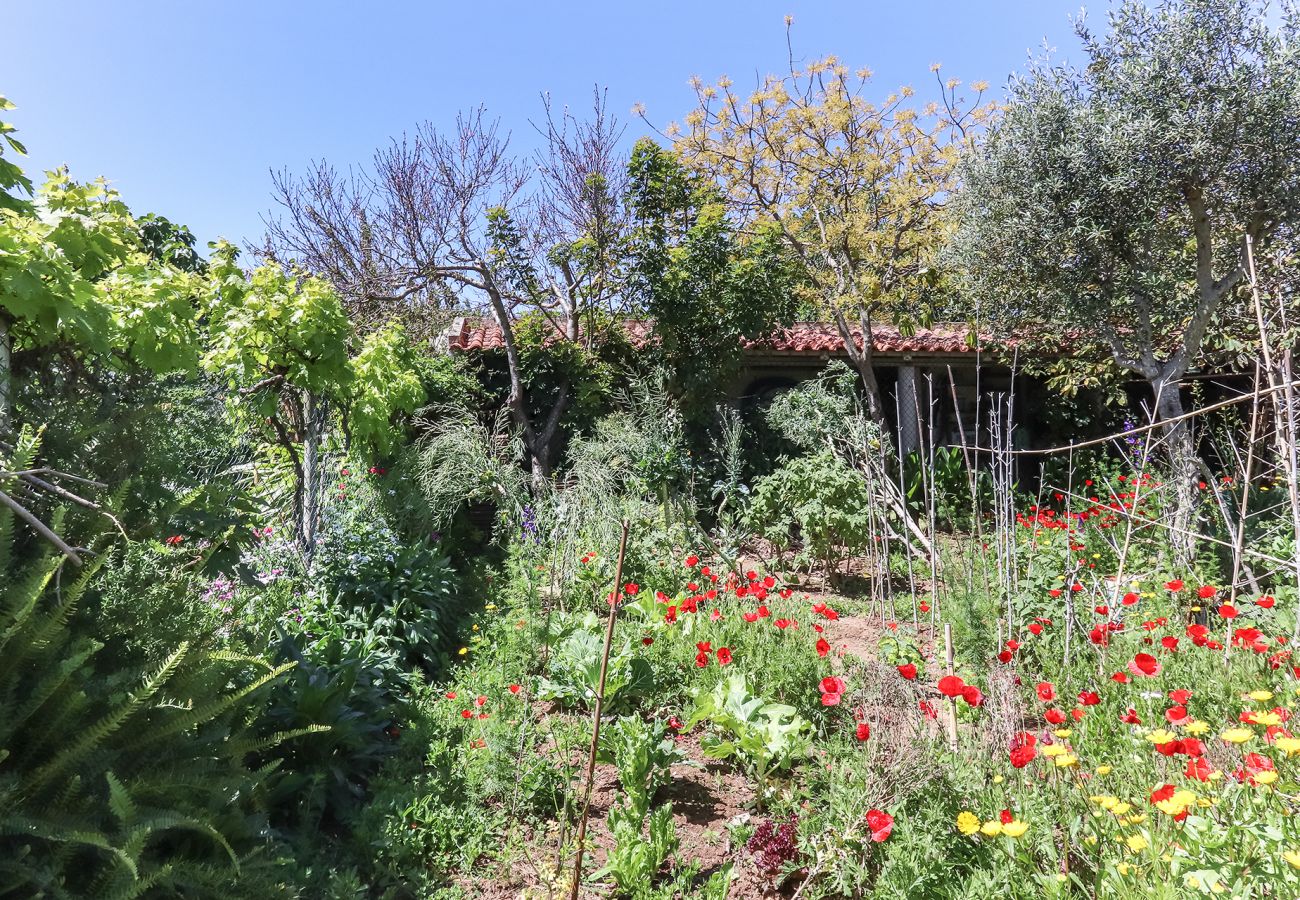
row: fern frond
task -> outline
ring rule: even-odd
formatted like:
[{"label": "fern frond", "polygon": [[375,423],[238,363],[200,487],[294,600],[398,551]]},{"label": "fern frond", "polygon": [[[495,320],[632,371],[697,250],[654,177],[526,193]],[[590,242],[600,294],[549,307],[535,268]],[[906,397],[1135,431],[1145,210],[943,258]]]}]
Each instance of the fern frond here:
[{"label": "fern frond", "polygon": [[74,765],[86,754],[120,728],[122,724],[152,698],[171,676],[180,664],[188,650],[188,645],[183,643],[159,668],[146,682],[142,689],[129,697],[127,701],[105,715],[81,734],[74,743],[31,776],[30,783],[34,790],[38,790],[62,772]]}]

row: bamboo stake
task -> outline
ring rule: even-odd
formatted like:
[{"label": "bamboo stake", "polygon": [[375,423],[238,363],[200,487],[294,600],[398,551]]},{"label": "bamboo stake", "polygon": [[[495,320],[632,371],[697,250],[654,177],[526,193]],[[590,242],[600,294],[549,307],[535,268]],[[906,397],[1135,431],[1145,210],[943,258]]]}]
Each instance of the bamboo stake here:
[{"label": "bamboo stake", "polygon": [[[956,713],[956,697],[949,697],[947,725],[949,747],[951,751],[956,752],[958,748],[958,743]],[[954,675],[954,649],[952,639],[952,628],[951,623],[944,623],[944,635],[946,670],[948,675]]]},{"label": "bamboo stake", "polygon": [[621,591],[622,573],[630,524],[624,519],[621,526],[621,537],[601,662],[599,679],[593,714],[593,732],[588,760],[582,812],[577,833],[577,848],[570,899],[577,900],[579,894],[586,833],[597,753],[608,666],[619,598]]}]

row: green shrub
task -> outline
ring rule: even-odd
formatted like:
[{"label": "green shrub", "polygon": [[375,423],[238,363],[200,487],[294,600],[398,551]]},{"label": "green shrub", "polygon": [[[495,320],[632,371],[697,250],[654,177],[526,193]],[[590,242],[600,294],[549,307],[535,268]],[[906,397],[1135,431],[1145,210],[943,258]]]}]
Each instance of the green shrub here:
[{"label": "green shrub", "polygon": [[871,497],[866,483],[860,475],[828,451],[793,459],[757,482],[748,514],[751,529],[780,547],[789,547],[794,539],[802,543],[801,560],[810,565],[815,561],[824,565],[828,574],[834,574],[841,559],[864,548],[871,537]]}]

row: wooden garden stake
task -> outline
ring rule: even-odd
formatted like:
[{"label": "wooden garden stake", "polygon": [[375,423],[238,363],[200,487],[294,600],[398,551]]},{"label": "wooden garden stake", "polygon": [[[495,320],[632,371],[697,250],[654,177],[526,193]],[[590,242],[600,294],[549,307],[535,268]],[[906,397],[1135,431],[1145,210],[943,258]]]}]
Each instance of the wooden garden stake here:
[{"label": "wooden garden stake", "polygon": [[622,574],[630,524],[625,518],[622,523],[621,537],[614,581],[601,660],[599,679],[593,714],[593,731],[587,767],[583,806],[577,834],[577,850],[570,899],[577,900],[579,894],[586,833],[598,746],[601,720],[609,659],[619,598],[621,594]]},{"label": "wooden garden stake", "polygon": [[[958,748],[956,712],[956,697],[948,697],[949,703],[947,721],[948,738],[950,749],[955,752]],[[944,623],[944,634],[946,669],[948,675],[954,675],[954,651],[952,639],[952,628],[951,623]]]}]

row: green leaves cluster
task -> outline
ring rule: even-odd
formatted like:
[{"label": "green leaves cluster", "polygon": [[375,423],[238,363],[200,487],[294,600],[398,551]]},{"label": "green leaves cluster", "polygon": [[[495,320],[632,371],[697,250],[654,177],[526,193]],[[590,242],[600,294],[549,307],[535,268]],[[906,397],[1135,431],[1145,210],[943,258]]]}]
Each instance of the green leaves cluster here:
[{"label": "green leaves cluster", "polygon": [[805,559],[823,561],[832,573],[841,554],[854,552],[865,546],[871,535],[871,511],[873,503],[868,484],[861,475],[828,451],[793,458],[756,483],[748,513],[749,523],[755,531],[780,546],[789,546],[795,536],[802,542]]},{"label": "green leaves cluster", "polygon": [[[1180,378],[1217,331],[1249,330],[1254,315],[1235,306],[1245,279],[1245,238],[1252,240],[1258,253],[1272,241],[1290,239],[1300,216],[1300,176],[1293,161],[1300,138],[1300,98],[1295,89],[1299,19],[1294,9],[1284,10],[1278,29],[1262,0],[1163,0],[1153,5],[1127,0],[1114,8],[1105,34],[1093,32],[1082,19],[1076,29],[1089,63],[1084,69],[1037,59],[1025,75],[1013,79],[1001,119],[963,166],[954,261],[965,274],[965,290],[981,320],[1009,327],[1040,326],[1044,345],[1059,353],[1061,328],[1070,329],[1072,343],[1102,347],[1120,367],[1153,381]],[[1069,359],[1055,374],[1093,376]],[[1022,347],[1021,361],[1036,356]]]},{"label": "green leaves cluster", "polygon": [[119,671],[99,660],[102,645],[70,624],[106,555],[101,554],[74,579],[61,578],[62,559],[48,556],[20,566],[11,553],[13,515],[0,509],[0,750],[0,897],[112,898],[149,896],[268,897],[287,895],[270,855],[262,793],[275,766],[253,770],[251,757],[305,731],[269,735],[254,725],[266,689],[289,668],[225,652],[199,653],[183,644],[146,672]]},{"label": "green leaves cluster", "polygon": [[719,682],[712,691],[698,693],[687,728],[706,720],[724,734],[710,733],[701,741],[705,754],[714,759],[735,758],[761,784],[790,769],[808,755],[812,748],[811,725],[790,706],[767,701],[750,693],[744,672],[734,672],[726,682]]},{"label": "green leaves cluster", "polygon": [[[670,766],[684,757],[661,720],[648,725],[637,716],[617,719],[604,734],[601,750],[605,760],[615,763],[624,792],[623,797],[609,808],[608,823],[616,844],[610,850],[605,867],[593,874],[592,878],[611,876],[622,892],[636,896],[646,894],[663,864],[678,847],[671,803],[664,803],[651,810],[651,804],[655,791],[671,779]],[[641,835],[648,816],[648,840]]]},{"label": "green leaves cluster", "polygon": [[628,204],[634,226],[630,242],[630,290],[654,322],[659,355],[673,376],[675,391],[684,398],[688,414],[699,418],[709,413],[739,367],[743,339],[757,337],[795,318],[795,269],[775,228],[763,226],[744,236],[733,226],[721,193],[711,181],[686,169],[676,156],[647,138],[636,143],[629,164]]}]

